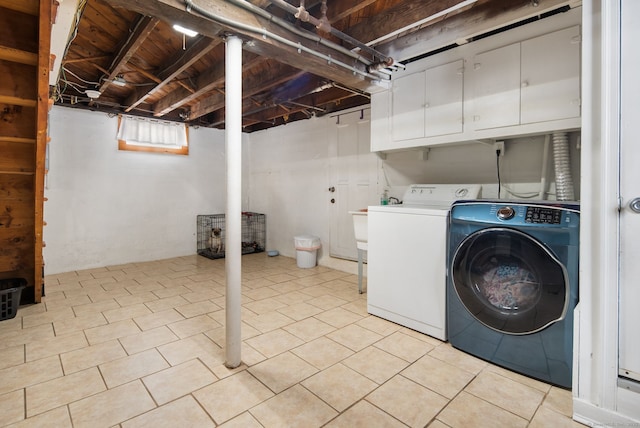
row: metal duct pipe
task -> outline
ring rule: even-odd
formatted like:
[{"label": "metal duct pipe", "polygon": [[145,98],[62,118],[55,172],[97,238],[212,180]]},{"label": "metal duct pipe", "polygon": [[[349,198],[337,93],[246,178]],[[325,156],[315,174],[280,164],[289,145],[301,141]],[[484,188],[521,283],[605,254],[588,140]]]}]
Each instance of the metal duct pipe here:
[{"label": "metal duct pipe", "polygon": [[192,10],[203,16],[211,20],[233,28],[258,34],[265,38],[269,37],[292,48],[296,49],[300,52],[305,52],[341,67],[363,77],[380,82],[380,77],[359,69],[322,53],[309,48],[299,43],[296,43],[269,31],[263,28],[254,27],[216,15],[194,4],[192,0],[183,0],[189,12]]},{"label": "metal duct pipe", "polygon": [[573,182],[570,170],[570,164],[569,147],[568,134],[565,132],[554,132],[552,135],[553,151],[556,185],[556,198],[560,201],[571,201],[575,200]]},{"label": "metal duct pipe", "polygon": [[279,18],[259,7],[253,4],[243,0],[226,0],[232,3],[264,18],[287,30],[307,39],[343,53],[369,66],[373,62],[342,46],[323,38],[316,34],[298,28]]},{"label": "metal duct pipe", "polygon": [[[328,21],[328,18],[325,23],[320,19],[315,18],[306,11],[302,4],[298,9],[284,0],[267,0],[271,3],[290,13],[302,21],[310,23],[320,30],[327,32],[344,41],[370,54],[374,59],[377,58],[381,60],[381,62],[392,65],[394,62],[393,58],[389,57],[354,38],[332,27]],[[323,8],[326,8],[326,0],[323,0]],[[324,17],[326,20],[326,9],[324,12]]]}]

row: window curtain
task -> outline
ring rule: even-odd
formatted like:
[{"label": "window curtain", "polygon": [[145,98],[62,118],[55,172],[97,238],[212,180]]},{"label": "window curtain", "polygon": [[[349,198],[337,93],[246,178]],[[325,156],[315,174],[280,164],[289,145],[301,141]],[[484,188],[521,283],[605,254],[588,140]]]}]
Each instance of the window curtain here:
[{"label": "window curtain", "polygon": [[118,130],[117,139],[125,141],[128,144],[157,147],[170,148],[180,148],[188,145],[187,136],[186,125],[181,123],[162,121],[144,118],[126,116],[122,116],[120,126]]}]

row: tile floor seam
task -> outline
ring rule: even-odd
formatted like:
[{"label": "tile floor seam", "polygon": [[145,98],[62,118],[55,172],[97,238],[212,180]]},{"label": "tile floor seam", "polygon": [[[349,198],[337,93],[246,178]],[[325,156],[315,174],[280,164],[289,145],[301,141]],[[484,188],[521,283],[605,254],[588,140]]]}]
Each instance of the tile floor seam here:
[{"label": "tile floor seam", "polygon": [[[291,313],[303,314],[303,317],[278,327],[271,331],[280,331],[286,333],[300,343],[291,347],[287,346],[268,358],[246,341],[267,333],[259,331],[259,335],[253,335],[242,339],[242,344],[250,349],[249,356],[253,353],[253,357],[249,357],[249,365],[243,364],[243,371],[247,371],[252,378],[273,394],[271,398],[275,398],[284,392],[299,385],[309,394],[337,413],[328,421],[321,425],[327,425],[334,421],[339,420],[348,410],[352,409],[360,403],[366,403],[396,421],[405,427],[406,423],[371,402],[366,398],[395,378],[400,377],[443,398],[447,402],[427,424],[432,424],[445,409],[483,372],[484,368],[472,373],[460,366],[466,362],[462,359],[460,364],[454,364],[448,360],[440,358],[450,355],[450,351],[430,354],[444,343],[435,344],[425,336],[424,338],[415,333],[376,317],[373,317],[366,312],[366,295],[353,295],[356,283],[354,275],[325,268],[318,267],[315,272],[308,272],[296,268],[294,259],[281,258],[277,260],[256,257],[246,259],[249,263],[243,263],[243,268],[248,265],[248,271],[253,272],[251,278],[272,277],[277,280],[284,279],[283,275],[290,273],[296,278],[268,285],[277,293],[273,296],[284,305],[282,309],[302,304],[309,305],[309,307],[302,306],[297,309],[290,309]],[[128,285],[124,287],[108,285],[131,280],[140,286],[148,288],[151,294],[162,299],[161,295],[174,296],[184,296],[188,293],[196,293],[202,290],[200,285],[185,282],[183,278],[196,284],[200,281],[211,281],[214,276],[219,281],[220,273],[224,271],[224,266],[220,263],[208,263],[197,256],[185,256],[185,257],[135,264],[136,268],[132,271],[131,266],[120,269],[111,269],[105,268],[108,272],[109,282],[99,273],[105,270],[98,270],[92,273],[92,270],[78,271],[74,273],[77,282],[85,282],[85,291],[90,294],[91,287],[99,288],[113,296],[118,294],[117,290],[121,289],[126,290],[126,296],[132,296],[136,294],[133,288],[137,285]],[[341,412],[301,383],[312,377],[341,363],[346,367],[363,378],[373,382],[375,388],[350,404]],[[437,392],[402,374],[403,371],[415,364],[427,355],[431,358],[452,366],[457,370],[467,373],[471,376],[462,389],[458,390],[453,398],[448,399]],[[248,369],[258,364],[280,356],[286,352],[290,352],[315,370],[312,374],[308,374],[281,392],[277,394]],[[380,384],[366,374],[376,373],[375,367],[371,372],[362,369],[367,366],[352,368],[345,364],[346,360],[355,356],[359,353],[375,347],[376,352],[382,351],[385,356],[405,361],[406,366],[393,374]],[[329,337],[332,333],[348,327],[353,328],[354,324],[364,332],[379,334],[379,338],[371,337],[376,340],[362,347],[351,344],[348,333],[344,335],[343,341],[347,346]],[[416,351],[395,355],[389,347],[403,342],[397,338],[386,343],[382,342],[398,332],[403,333],[408,337],[418,338],[422,343],[410,344],[418,349],[422,346],[427,350],[415,359]],[[330,366],[326,366],[319,360],[311,360],[307,358],[313,356],[313,347],[301,348],[319,339],[329,342],[317,342],[324,345],[331,343],[335,344],[338,358],[328,360]],[[160,406],[145,383],[141,382],[146,392],[152,400],[154,407],[143,414],[155,411],[171,403],[189,396],[198,403],[199,409],[203,410],[209,419],[216,423],[215,419],[195,397],[193,391],[172,400]],[[332,330],[317,337],[311,333],[305,333],[303,323],[298,330],[290,327],[298,323],[302,323],[311,319],[328,325]],[[183,338],[172,333],[175,337],[162,345],[176,342],[202,334],[220,348],[220,336],[219,327],[212,330],[206,330],[196,333],[190,333]],[[159,350],[160,344],[146,349],[129,352],[124,346],[123,337],[116,337],[115,340],[123,354],[115,360],[129,357],[141,352],[152,349],[159,353],[163,362],[174,368],[169,362],[169,358]],[[154,306],[143,302],[144,306],[151,311],[151,315],[168,310],[176,312],[176,308],[195,303],[197,294],[193,294],[193,299],[183,297],[185,303],[165,301],[169,306],[156,312],[150,309]],[[143,330],[143,323],[141,318],[136,321],[133,317],[122,319],[131,321],[139,331],[138,335],[162,326],[166,327],[171,333],[175,331],[169,325],[178,321],[163,323],[153,326],[155,322],[147,323],[148,330]],[[99,303],[105,301],[106,295],[97,295],[90,297],[89,305],[93,305],[107,325],[111,324],[104,314],[108,305]],[[344,312],[346,324],[341,322],[329,324],[323,320],[321,315],[329,311],[338,308]],[[224,296],[225,287],[219,284],[214,286],[216,291],[222,293],[220,297],[202,300],[221,306],[220,310],[204,314],[215,321],[220,319],[220,315],[213,316],[214,313],[224,312],[224,306],[219,304],[220,298]],[[214,367],[205,363],[201,356],[195,356],[200,364],[205,366],[207,371],[213,374],[215,380],[204,387],[210,386],[229,376],[224,374],[220,378],[215,374]],[[531,423],[549,395],[551,390],[547,389],[541,401],[527,422]],[[270,399],[266,399],[244,411],[258,422],[257,414],[250,412]],[[78,295],[71,290],[62,290],[63,299],[74,298]],[[242,309],[244,313],[252,313],[244,304],[256,300],[246,300],[243,295]],[[105,372],[99,366],[107,362],[103,362],[97,365],[102,381],[106,384]],[[565,417],[554,406],[545,407],[559,417]],[[75,311],[75,306],[71,306],[75,317],[92,309],[88,307],[80,311]],[[62,370],[62,376],[66,375],[62,361],[62,353],[58,353],[58,362]],[[54,337],[59,337],[56,330],[60,329],[62,325],[56,329],[56,325],[53,321],[50,326]],[[323,301],[318,299],[327,309],[311,302],[324,296],[329,296]],[[118,301],[116,297],[112,297],[115,307],[121,309],[126,307]],[[278,313],[288,318],[285,312],[278,309],[274,309],[263,313]],[[27,357],[26,342],[22,347],[23,365]],[[330,304],[333,298],[337,302],[346,299],[346,301],[336,307]],[[187,320],[203,314],[197,314],[188,318],[177,312],[181,320]],[[321,311],[316,314],[309,315],[305,314],[304,310],[316,311]],[[479,397],[482,401],[498,408],[503,408]],[[81,328],[84,339],[88,341],[85,328]],[[69,405],[66,405],[66,413],[71,417]],[[553,403],[562,403],[556,395]],[[508,410],[504,410],[521,419],[525,419]],[[20,329],[24,328],[23,319],[20,320]],[[25,402],[24,417],[26,417],[26,395]],[[68,277],[73,280],[70,276],[59,275],[59,278]],[[175,290],[163,292],[163,290],[175,288]],[[242,372],[240,371],[229,375],[233,376]],[[519,381],[505,377],[519,384]],[[23,397],[26,393],[26,388],[23,388]],[[477,396],[466,391],[469,396]],[[383,377],[377,376],[379,382]],[[56,276],[55,282],[60,283]],[[310,361],[316,361],[317,366]],[[186,288],[181,290],[177,286]],[[38,340],[37,337],[29,340]],[[253,289],[259,290],[261,286]],[[243,412],[232,418],[240,416]],[[349,353],[342,354],[345,350]],[[140,275],[146,275],[146,279]],[[126,274],[129,268],[130,273]],[[324,319],[328,319],[328,314]],[[124,421],[116,425],[121,425]]]}]

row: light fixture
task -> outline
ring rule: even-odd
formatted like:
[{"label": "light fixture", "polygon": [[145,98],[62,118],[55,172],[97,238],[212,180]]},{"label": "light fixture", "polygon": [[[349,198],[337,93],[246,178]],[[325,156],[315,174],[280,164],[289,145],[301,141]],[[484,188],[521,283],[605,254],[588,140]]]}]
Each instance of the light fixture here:
[{"label": "light fixture", "polygon": [[90,99],[96,99],[100,97],[101,93],[100,91],[96,90],[86,90],[85,93]]},{"label": "light fixture", "polygon": [[122,77],[120,76],[118,76],[114,78],[111,83],[112,83],[117,86],[123,87],[127,85],[127,84],[126,80]]},{"label": "light fixture", "polygon": [[199,34],[196,31],[189,29],[177,24],[173,24],[173,29],[187,36],[192,37],[194,37]]}]

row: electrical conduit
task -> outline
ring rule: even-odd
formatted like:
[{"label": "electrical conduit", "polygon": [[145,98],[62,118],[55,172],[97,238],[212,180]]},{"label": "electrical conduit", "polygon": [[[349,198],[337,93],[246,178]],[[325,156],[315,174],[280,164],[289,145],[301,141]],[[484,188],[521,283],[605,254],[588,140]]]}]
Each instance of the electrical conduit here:
[{"label": "electrical conduit", "polygon": [[546,199],[547,175],[548,165],[548,161],[550,142],[550,134],[545,135],[543,150],[542,163],[541,179],[540,184],[539,199],[543,200]]},{"label": "electrical conduit", "polygon": [[194,4],[192,0],[184,0],[188,13],[192,10],[205,17],[211,20],[236,29],[261,35],[264,38],[270,38],[288,46],[296,49],[300,52],[305,52],[327,61],[330,64],[334,64],[350,71],[356,74],[374,81],[380,81],[380,77],[359,69],[322,53],[309,48],[299,43],[293,42],[287,39],[269,31],[263,28],[258,28],[228,19],[214,14]]}]

